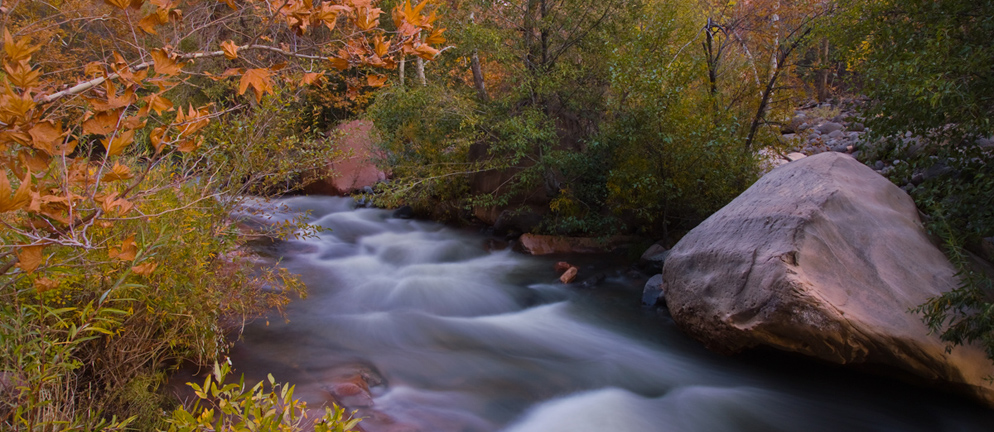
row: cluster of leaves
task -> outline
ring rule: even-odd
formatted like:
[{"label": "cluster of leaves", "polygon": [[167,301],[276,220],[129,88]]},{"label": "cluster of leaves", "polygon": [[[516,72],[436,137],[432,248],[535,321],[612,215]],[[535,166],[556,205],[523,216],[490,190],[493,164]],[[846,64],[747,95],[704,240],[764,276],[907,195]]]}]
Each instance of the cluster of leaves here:
[{"label": "cluster of leaves", "polygon": [[289,432],[312,430],[316,432],[352,432],[360,421],[345,413],[344,409],[337,406],[325,407],[324,415],[314,422],[307,420],[307,404],[294,398],[294,387],[276,382],[272,375],[268,376],[269,392],[265,391],[263,381],[247,389],[243,377],[236,383],[224,383],[231,371],[228,363],[215,363],[213,374],[206,377],[203,385],[189,383],[198,399],[189,409],[184,407],[176,409],[169,420],[169,432],[196,432],[240,430],[251,430]]},{"label": "cluster of leaves", "polygon": [[[397,109],[398,97],[383,94],[369,110],[390,151],[396,182],[387,187],[387,201],[434,209],[442,201],[473,210],[478,217],[492,209],[545,206],[547,218],[539,230],[563,234],[600,234],[627,229],[660,233],[669,224],[690,227],[732,199],[756,178],[757,149],[777,144],[776,121],[792,110],[798,94],[791,53],[804,51],[814,20],[830,11],[829,2],[699,2],[683,4],[655,1],[628,2],[519,0],[498,4],[468,0],[452,3],[455,24],[446,35],[456,43],[451,55],[432,63],[428,87],[436,90],[404,90],[421,98],[418,107],[438,106],[451,108],[443,112],[427,107],[423,120],[416,117],[417,110]],[[424,158],[424,147],[443,157]]]},{"label": "cluster of leaves", "polygon": [[968,250],[979,252],[981,239],[994,236],[994,213],[988,204],[994,196],[994,152],[977,140],[994,137],[994,73],[989,66],[994,59],[994,43],[989,36],[994,30],[994,1],[943,0],[939,1],[866,2],[856,0],[843,2],[845,14],[840,15],[835,35],[845,51],[848,67],[857,73],[862,91],[869,99],[863,114],[880,158],[886,160],[900,159],[904,161],[891,177],[902,186],[918,174],[925,180],[910,191],[918,207],[926,212],[929,229],[944,239],[947,254],[959,270],[963,285],[958,289],[932,299],[917,309],[932,330],[941,333],[944,340],[956,344],[977,342],[986,348],[990,357],[994,360],[994,295],[989,278],[972,265]]},{"label": "cluster of leaves", "polygon": [[[261,268],[240,249],[238,226],[227,217],[243,193],[284,193],[290,181],[323,164],[334,152],[330,142],[305,129],[287,109],[294,99],[292,88],[311,85],[329,76],[348,76],[349,85],[375,89],[386,81],[373,70],[393,68],[403,56],[433,57],[444,40],[425,4],[403,3],[393,10],[393,31],[379,27],[380,10],[371,0],[311,1],[258,0],[196,1],[136,0],[71,0],[57,3],[17,2],[1,9],[4,36],[0,80],[0,258],[1,348],[0,369],[0,429],[13,430],[85,429],[155,428],[161,408],[148,403],[166,368],[185,360],[208,364],[228,348],[227,333],[241,321],[282,306],[303,287],[283,270]],[[206,82],[237,91],[194,105]]]}]

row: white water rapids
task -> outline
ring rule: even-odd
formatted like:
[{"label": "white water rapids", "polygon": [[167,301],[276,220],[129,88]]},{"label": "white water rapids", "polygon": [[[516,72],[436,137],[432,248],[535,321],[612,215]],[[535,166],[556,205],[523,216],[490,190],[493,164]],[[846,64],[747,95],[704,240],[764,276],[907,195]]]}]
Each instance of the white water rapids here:
[{"label": "white water rapids", "polygon": [[[568,432],[603,431],[990,431],[994,422],[994,413],[965,401],[927,390],[781,355],[728,358],[712,354],[681,334],[665,315],[640,307],[642,280],[626,274],[623,264],[601,257],[536,258],[507,251],[486,251],[485,238],[432,223],[391,218],[389,210],[355,209],[350,198],[296,197],[282,201],[294,211],[310,211],[311,222],[329,229],[315,238],[277,243],[271,250],[288,269],[301,275],[308,287],[309,297],[290,304],[287,323],[278,318],[251,323],[231,355],[235,366],[250,382],[263,379],[266,373],[297,386],[297,395],[314,407],[332,401],[329,388],[349,376],[361,375],[369,386],[372,400],[355,399],[366,431],[461,431]],[[559,284],[552,263],[564,258],[580,266],[580,280],[601,271],[607,278],[591,289]],[[288,216],[276,213],[275,222]]]}]

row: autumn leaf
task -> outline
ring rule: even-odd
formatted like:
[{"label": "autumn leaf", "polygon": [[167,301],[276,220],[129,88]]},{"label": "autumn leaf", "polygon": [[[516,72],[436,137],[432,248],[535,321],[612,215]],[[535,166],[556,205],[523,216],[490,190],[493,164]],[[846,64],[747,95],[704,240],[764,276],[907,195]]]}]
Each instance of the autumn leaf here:
[{"label": "autumn leaf", "polygon": [[4,49],[7,54],[9,60],[13,62],[17,62],[29,60],[32,54],[41,48],[40,44],[32,47],[26,38],[21,38],[15,42],[12,36],[6,28],[4,28]]},{"label": "autumn leaf", "polygon": [[166,142],[164,139],[165,131],[165,127],[159,127],[152,130],[149,136],[149,139],[154,148],[156,153],[160,153],[165,146]]},{"label": "autumn leaf", "polygon": [[338,57],[329,57],[328,59],[332,67],[340,71],[343,71],[349,68],[349,63],[346,59]]},{"label": "autumn leaf", "polygon": [[369,75],[365,78],[367,78],[367,85],[371,87],[380,87],[384,86],[387,80],[387,75]]},{"label": "autumn leaf", "polygon": [[15,62],[13,66],[8,63],[4,63],[4,69],[7,73],[7,76],[12,84],[23,89],[39,87],[39,77],[41,76],[41,72],[33,69],[26,61]]},{"label": "autumn leaf", "polygon": [[319,84],[324,78],[324,73],[305,73],[303,77],[300,82],[300,86]]},{"label": "autumn leaf", "polygon": [[133,261],[136,257],[138,252],[137,247],[134,241],[134,235],[131,235],[121,243],[119,248],[112,247],[108,249],[109,258],[129,261]]},{"label": "autumn leaf", "polygon": [[159,49],[152,51],[150,53],[154,61],[154,68],[156,73],[172,76],[178,75],[182,71],[183,64],[176,62],[165,50]]},{"label": "autumn leaf", "polygon": [[416,26],[420,26],[422,22],[421,12],[428,2],[427,0],[421,2],[416,6],[412,7],[410,0],[406,0],[404,4],[403,17],[406,21],[412,25]]},{"label": "autumn leaf", "polygon": [[109,135],[117,129],[123,109],[119,109],[111,111],[103,111],[95,114],[83,122],[83,130],[84,134],[90,134]]},{"label": "autumn leaf", "polygon": [[44,277],[39,277],[34,281],[33,285],[37,293],[41,293],[55,289],[59,286],[59,281],[55,280]]},{"label": "autumn leaf", "polygon": [[105,71],[102,63],[94,61],[87,64],[84,69],[84,74],[87,76],[101,76],[105,75]]},{"label": "autumn leaf", "polygon": [[238,47],[233,41],[229,40],[221,43],[221,47],[225,57],[230,60],[238,59],[237,50],[238,52]]},{"label": "autumn leaf", "polygon": [[109,156],[114,156],[120,155],[126,147],[130,145],[134,140],[136,130],[132,129],[120,131],[112,137],[108,139],[101,139],[100,141]]},{"label": "autumn leaf", "polygon": [[0,213],[17,210],[30,203],[31,174],[28,170],[24,176],[18,189],[11,198],[11,186],[6,174],[0,175]]},{"label": "autumn leaf", "polygon": [[23,148],[18,154],[18,160],[29,169],[34,172],[44,172],[49,168],[49,164],[51,160],[51,157],[44,153],[40,152],[33,152]]},{"label": "autumn leaf", "polygon": [[142,264],[131,267],[132,272],[139,275],[147,277],[156,269],[158,264],[150,261],[149,261]]},{"label": "autumn leaf", "polygon": [[122,165],[116,160],[113,167],[112,167],[110,172],[106,174],[102,177],[102,181],[107,182],[111,182],[129,179],[134,177],[127,165]]},{"label": "autumn leaf", "polygon": [[159,116],[165,111],[169,111],[173,109],[173,105],[171,101],[160,94],[152,94],[145,98],[148,108],[155,111]]},{"label": "autumn leaf", "polygon": [[61,124],[57,124],[50,121],[45,121],[37,123],[28,132],[32,139],[32,147],[40,150],[50,155],[56,155],[56,147],[63,139],[63,134]]},{"label": "autumn leaf", "polygon": [[441,34],[447,29],[436,29],[431,32],[428,38],[426,38],[424,42],[427,44],[436,45],[440,45],[445,43],[446,39]]},{"label": "autumn leaf", "polygon": [[251,86],[256,97],[257,102],[261,100],[262,96],[266,93],[272,93],[273,89],[270,74],[270,70],[266,68],[260,68],[256,69],[249,69],[243,74],[239,84],[239,89],[238,94],[241,95]]},{"label": "autumn leaf", "polygon": [[374,49],[375,55],[381,58],[386,56],[388,52],[389,47],[389,43],[386,43],[383,36],[378,36],[374,38]]},{"label": "autumn leaf", "polygon": [[45,246],[43,245],[36,245],[34,246],[24,246],[18,249],[17,255],[18,261],[18,266],[27,274],[33,273],[43,262],[43,257],[42,253]]},{"label": "autumn leaf", "polygon": [[426,44],[422,44],[415,48],[415,54],[420,57],[426,60],[433,60],[438,54],[440,51]]}]

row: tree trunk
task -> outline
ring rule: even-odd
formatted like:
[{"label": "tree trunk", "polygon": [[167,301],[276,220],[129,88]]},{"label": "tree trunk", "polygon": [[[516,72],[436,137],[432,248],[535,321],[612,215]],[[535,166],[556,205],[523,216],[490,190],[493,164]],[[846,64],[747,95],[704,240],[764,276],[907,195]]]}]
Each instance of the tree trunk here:
[{"label": "tree trunk", "polygon": [[402,56],[400,60],[399,67],[399,77],[400,85],[402,88],[405,84],[405,72],[406,56]]},{"label": "tree trunk", "polygon": [[817,51],[818,53],[818,67],[816,75],[816,80],[815,84],[818,102],[824,102],[828,100],[830,96],[830,89],[828,84],[829,72],[829,42],[827,38],[823,38]]},{"label": "tree trunk", "polygon": [[807,35],[811,32],[811,28],[805,30],[787,49],[782,51],[778,54],[776,63],[777,67],[772,73],[763,91],[758,109],[750,126],[749,132],[745,144],[746,150],[751,150],[755,135],[764,118],[772,95],[774,91],[776,82],[783,69],[784,64],[793,50],[797,48]]},{"label": "tree trunk", "polygon": [[422,86],[427,86],[426,79],[424,69],[425,62],[423,58],[417,56],[416,63],[416,71],[419,82]]},{"label": "tree trunk", "polygon": [[489,101],[489,97],[485,85],[484,77],[482,71],[477,50],[474,50],[471,59],[471,66],[474,82],[474,86],[478,94],[478,96],[483,102]]}]

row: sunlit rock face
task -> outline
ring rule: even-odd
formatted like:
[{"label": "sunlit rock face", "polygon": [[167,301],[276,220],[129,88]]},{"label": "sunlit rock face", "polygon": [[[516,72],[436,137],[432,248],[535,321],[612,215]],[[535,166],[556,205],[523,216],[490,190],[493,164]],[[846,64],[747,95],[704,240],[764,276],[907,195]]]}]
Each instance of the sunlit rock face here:
[{"label": "sunlit rock face", "polygon": [[994,370],[980,348],[960,346],[947,355],[945,344],[908,310],[957,285],[954,268],[927,237],[912,199],[892,183],[845,154],[825,153],[794,161],[769,173],[739,197],[685,236],[672,250],[664,265],[665,299],[675,321],[685,331],[717,352],[734,353],[761,345],[842,364],[859,364],[936,384],[958,388],[989,403],[994,402],[994,388],[986,379]]}]

